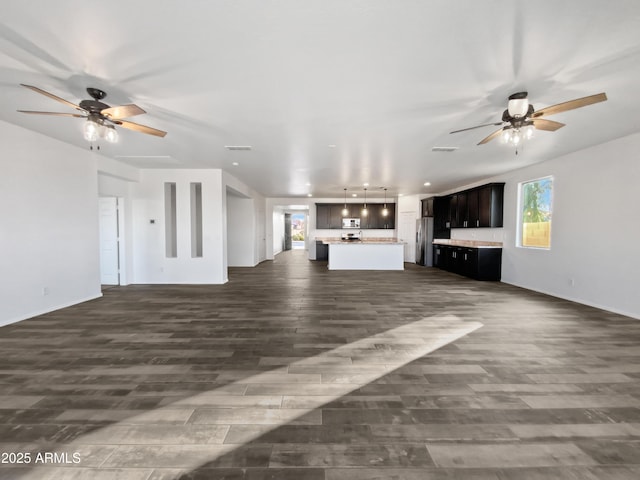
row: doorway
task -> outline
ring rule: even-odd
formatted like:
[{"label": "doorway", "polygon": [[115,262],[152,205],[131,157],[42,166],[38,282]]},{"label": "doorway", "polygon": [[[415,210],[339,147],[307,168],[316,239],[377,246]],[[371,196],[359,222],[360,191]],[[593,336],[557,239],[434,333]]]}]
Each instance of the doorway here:
[{"label": "doorway", "polygon": [[120,285],[120,215],[118,198],[114,197],[99,197],[99,232],[100,254],[100,279],[102,285]]},{"label": "doorway", "polygon": [[404,242],[404,261],[407,262],[415,263],[416,228],[416,213],[411,211],[412,212],[401,212],[400,217],[398,233],[398,237],[400,241]]},{"label": "doorway", "polygon": [[305,249],[306,231],[306,213],[292,213],[291,216],[290,226],[291,246],[292,249]]}]

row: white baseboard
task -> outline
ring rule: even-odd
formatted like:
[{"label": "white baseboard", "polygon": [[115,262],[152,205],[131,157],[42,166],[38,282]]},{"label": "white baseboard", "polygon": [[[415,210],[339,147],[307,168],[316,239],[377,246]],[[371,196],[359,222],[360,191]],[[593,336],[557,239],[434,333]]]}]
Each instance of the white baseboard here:
[{"label": "white baseboard", "polygon": [[22,321],[31,318],[75,305],[99,298],[104,295],[100,292],[100,294],[95,296],[79,299],[75,301],[57,305],[49,307],[45,309],[31,312],[22,316],[12,318],[4,320],[0,320],[0,326],[4,326]]},{"label": "white baseboard", "polygon": [[582,299],[574,298],[568,296],[560,295],[556,293],[538,289],[535,289],[528,286],[522,285],[512,282],[501,280],[504,283],[528,290],[573,302],[596,308],[617,314],[640,320],[640,315],[622,310],[613,307],[601,305],[593,302],[587,302]]}]

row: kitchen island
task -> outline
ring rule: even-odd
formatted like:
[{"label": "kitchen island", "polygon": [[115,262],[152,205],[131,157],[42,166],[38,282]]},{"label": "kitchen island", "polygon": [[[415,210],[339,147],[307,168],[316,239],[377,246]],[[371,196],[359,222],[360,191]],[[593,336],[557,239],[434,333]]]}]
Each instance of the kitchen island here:
[{"label": "kitchen island", "polygon": [[404,270],[404,243],[392,238],[378,238],[351,240],[344,240],[337,238],[317,239],[328,246],[328,270]]}]

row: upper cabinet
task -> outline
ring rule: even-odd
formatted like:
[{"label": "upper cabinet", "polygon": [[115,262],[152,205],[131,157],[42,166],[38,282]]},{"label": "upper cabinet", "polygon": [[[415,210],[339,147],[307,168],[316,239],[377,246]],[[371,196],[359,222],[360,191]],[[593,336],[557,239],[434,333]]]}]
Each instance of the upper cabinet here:
[{"label": "upper cabinet", "polygon": [[343,205],[331,204],[316,204],[316,228],[321,229],[336,229],[342,227],[342,213]]},{"label": "upper cabinet", "polygon": [[384,205],[379,203],[367,204],[367,216],[362,215],[363,204],[347,203],[348,214],[343,216],[344,203],[338,204],[316,204],[316,229],[343,229],[342,218],[360,218],[360,229],[395,229],[395,203],[387,203],[387,215],[384,215]]},{"label": "upper cabinet", "polygon": [[391,229],[395,228],[395,204],[387,204],[387,215],[384,214],[384,204],[369,204],[367,207],[369,212],[367,218],[361,217],[361,224],[364,223],[363,227],[371,229]]},{"label": "upper cabinet", "polygon": [[434,202],[435,230],[440,235],[435,238],[449,238],[447,229],[454,228],[480,228],[484,227],[495,228],[503,226],[503,207],[504,183],[491,183],[479,187],[459,192],[443,197],[435,197]]},{"label": "upper cabinet", "polygon": [[477,227],[486,227],[495,228],[503,226],[503,211],[504,189],[504,183],[494,183],[478,188],[478,212]]},{"label": "upper cabinet", "polygon": [[430,197],[425,199],[421,200],[421,216],[424,217],[434,217],[434,199],[437,197]]}]

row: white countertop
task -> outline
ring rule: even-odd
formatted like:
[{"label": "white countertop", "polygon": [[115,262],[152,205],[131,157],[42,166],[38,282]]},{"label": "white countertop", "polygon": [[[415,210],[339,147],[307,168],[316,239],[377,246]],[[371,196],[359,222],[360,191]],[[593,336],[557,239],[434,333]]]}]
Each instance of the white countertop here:
[{"label": "white countertop", "polygon": [[435,245],[439,245],[458,246],[472,248],[502,248],[503,245],[502,242],[482,241],[478,240],[471,240],[449,239],[434,239],[432,243]]},{"label": "white countertop", "polygon": [[343,240],[340,238],[316,238],[315,240],[323,243],[329,245],[333,244],[348,245],[396,245],[406,243],[394,238],[366,238],[359,240]]}]

